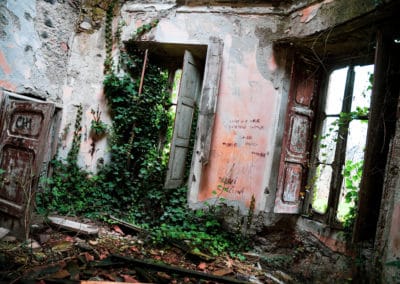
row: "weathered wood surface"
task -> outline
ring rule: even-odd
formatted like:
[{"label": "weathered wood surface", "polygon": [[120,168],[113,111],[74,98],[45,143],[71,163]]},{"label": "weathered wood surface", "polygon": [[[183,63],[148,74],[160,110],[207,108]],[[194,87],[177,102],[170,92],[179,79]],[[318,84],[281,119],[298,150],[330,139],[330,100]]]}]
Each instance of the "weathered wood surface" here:
[{"label": "weathered wood surface", "polygon": [[188,182],[190,187],[189,198],[189,203],[196,203],[200,186],[201,179],[204,166],[208,164],[211,150],[211,140],[215,117],[220,81],[222,67],[223,47],[223,42],[219,38],[212,37],[208,46],[207,55],[200,101],[199,113],[197,125],[196,140],[193,152],[192,165],[189,180]]},{"label": "weathered wood surface", "polygon": [[190,51],[186,50],[184,56],[182,75],[180,82],[179,93],[176,108],[176,112],[173,135],[171,142],[171,148],[165,185],[164,187],[168,189],[180,187],[185,183],[185,167],[188,151],[189,153],[191,130],[192,124],[198,99],[200,94],[202,74],[201,73],[201,68],[195,58]]},{"label": "weathered wood surface", "polygon": [[[178,267],[171,266],[166,264],[161,264],[150,261],[134,259],[134,258],[117,255],[111,255],[109,259],[104,263],[108,266],[123,265],[129,265],[133,267],[136,267],[153,270],[155,271],[175,274],[183,276],[192,277],[198,279],[208,280],[215,281],[222,283],[244,284],[248,284],[251,282],[238,280],[234,278],[228,277],[219,276],[197,271],[187,269]],[[96,267],[103,267],[100,261]],[[117,261],[114,264],[113,260]]]},{"label": "weathered wood surface", "polygon": [[56,217],[48,217],[52,224],[64,229],[80,233],[83,233],[89,235],[94,235],[98,234],[99,230],[99,228],[95,226],[85,224],[69,220],[64,218]]}]

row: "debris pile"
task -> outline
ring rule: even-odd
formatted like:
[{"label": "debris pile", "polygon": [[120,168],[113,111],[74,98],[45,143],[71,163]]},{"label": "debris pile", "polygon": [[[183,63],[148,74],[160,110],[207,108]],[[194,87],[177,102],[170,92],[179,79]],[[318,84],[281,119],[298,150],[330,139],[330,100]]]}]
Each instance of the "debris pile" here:
[{"label": "debris pile", "polygon": [[[349,279],[347,257],[337,255],[307,239],[307,236],[282,232],[286,237],[277,232],[271,232],[261,237],[256,237],[254,249],[250,252],[243,252],[240,256],[228,255],[213,257],[203,254],[193,254],[174,243],[167,246],[159,247],[152,243],[147,232],[121,220],[115,219],[113,225],[95,224],[88,220],[79,221],[70,219],[50,217],[45,223],[35,226],[30,238],[22,243],[9,234],[0,239],[0,282],[9,283],[90,283],[94,281],[98,283],[118,282],[123,283],[302,283],[310,281],[314,283],[326,283],[327,276],[339,279]],[[342,262],[344,267],[334,267]]]}]

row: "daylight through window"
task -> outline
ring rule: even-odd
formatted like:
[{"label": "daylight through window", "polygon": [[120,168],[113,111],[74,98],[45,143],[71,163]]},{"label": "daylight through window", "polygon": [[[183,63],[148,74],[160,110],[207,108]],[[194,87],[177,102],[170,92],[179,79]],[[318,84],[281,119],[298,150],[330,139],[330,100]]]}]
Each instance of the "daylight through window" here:
[{"label": "daylight through window", "polygon": [[368,120],[373,76],[373,64],[364,66],[349,66],[335,70],[330,74],[323,114],[324,118],[319,127],[319,135],[314,135],[318,142],[316,146],[318,149],[315,156],[314,171],[312,171],[313,191],[312,207],[315,212],[321,214],[329,213],[328,220],[344,222],[352,212],[358,195],[359,184],[361,180],[368,124]]}]

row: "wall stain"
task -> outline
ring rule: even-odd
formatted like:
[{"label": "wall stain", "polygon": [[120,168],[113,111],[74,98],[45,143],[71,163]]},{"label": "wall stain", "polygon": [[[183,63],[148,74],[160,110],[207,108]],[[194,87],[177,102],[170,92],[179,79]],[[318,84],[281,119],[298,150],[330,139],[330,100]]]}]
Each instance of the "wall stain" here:
[{"label": "wall stain", "polygon": [[[8,34],[7,35],[7,30],[6,26],[13,25],[19,29],[20,29],[20,25],[18,17],[14,14],[5,6],[5,2],[3,1],[0,5],[0,38],[6,38]],[[14,23],[10,24],[10,19]]]}]

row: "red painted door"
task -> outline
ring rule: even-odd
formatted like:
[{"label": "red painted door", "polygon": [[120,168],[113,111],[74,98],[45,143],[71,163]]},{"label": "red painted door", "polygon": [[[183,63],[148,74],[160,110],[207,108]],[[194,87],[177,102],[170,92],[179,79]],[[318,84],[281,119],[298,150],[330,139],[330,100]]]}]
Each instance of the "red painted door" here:
[{"label": "red painted door", "polygon": [[300,213],[302,206],[302,196],[304,196],[304,188],[307,177],[308,166],[311,144],[312,128],[314,117],[315,93],[317,82],[316,77],[316,67],[305,63],[298,59],[294,61],[291,77],[291,84],[289,94],[288,103],[280,164],[277,193],[275,203],[274,212],[279,213]]},{"label": "red painted door", "polygon": [[42,102],[35,102],[17,99],[4,93],[0,93],[1,110],[0,125],[1,129],[0,148],[0,167],[1,171],[0,182],[0,210],[16,217],[22,217],[28,202],[32,201],[40,172],[44,156],[48,143],[48,138],[51,119],[55,110],[54,104]]}]

